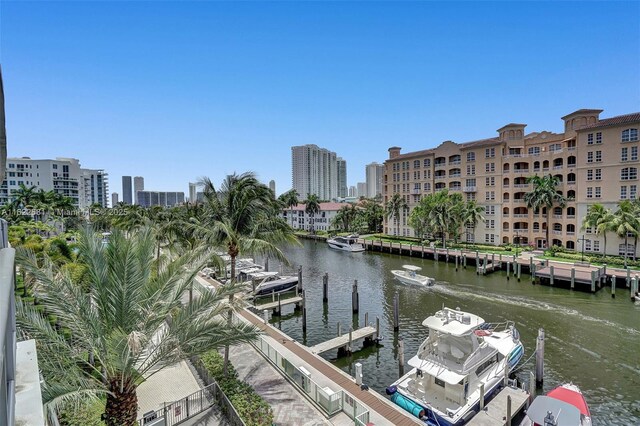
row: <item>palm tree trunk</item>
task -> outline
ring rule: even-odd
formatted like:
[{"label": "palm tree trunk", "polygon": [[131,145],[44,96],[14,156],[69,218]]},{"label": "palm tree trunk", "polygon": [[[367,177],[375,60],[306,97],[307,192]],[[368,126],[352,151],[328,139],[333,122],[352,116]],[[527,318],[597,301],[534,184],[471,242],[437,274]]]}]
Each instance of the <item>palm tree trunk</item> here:
[{"label": "palm tree trunk", "polygon": [[[228,372],[229,356],[229,346],[227,343],[224,348],[223,376],[227,376]],[[232,284],[235,283],[236,256],[231,255],[230,268],[231,272],[231,276],[230,280]],[[232,314],[231,305],[233,301],[233,293],[229,297],[229,305],[227,316],[227,323],[230,329],[232,326]]]},{"label": "palm tree trunk", "polygon": [[625,230],[625,237],[624,242],[625,240],[624,260],[624,267],[627,268],[627,264],[628,252],[627,248],[628,236],[627,232]]},{"label": "palm tree trunk", "polygon": [[[606,255],[606,246],[607,242],[606,237],[606,231],[603,235],[604,239],[603,250],[603,259]],[[584,236],[583,237],[584,239]]]},{"label": "palm tree trunk", "polygon": [[109,388],[110,394],[107,395],[106,408],[105,406],[106,422],[106,426],[137,426],[137,413],[138,409],[137,404],[136,386],[131,379],[125,379],[121,386],[121,378],[111,378],[109,381]]}]

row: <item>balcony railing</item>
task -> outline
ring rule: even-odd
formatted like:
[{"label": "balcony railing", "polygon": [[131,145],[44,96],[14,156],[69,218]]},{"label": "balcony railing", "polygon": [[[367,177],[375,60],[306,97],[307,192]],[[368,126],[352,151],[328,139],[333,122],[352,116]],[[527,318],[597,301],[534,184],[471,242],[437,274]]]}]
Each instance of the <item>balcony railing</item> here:
[{"label": "balcony railing", "polygon": [[570,219],[575,219],[576,216],[574,215],[567,215],[567,218]]},{"label": "balcony railing", "polygon": [[528,216],[528,214],[514,214],[514,218],[527,218]]},{"label": "balcony railing", "polygon": [[576,147],[569,147],[568,146],[567,151],[575,151],[576,149]]},{"label": "balcony railing", "polygon": [[522,174],[527,173],[531,172],[530,171],[529,169],[514,169],[514,173]]},{"label": "balcony railing", "polygon": [[465,186],[463,190],[463,192],[476,192],[476,186]]},{"label": "balcony railing", "polygon": [[434,163],[435,168],[439,168],[446,167],[446,163],[442,162],[444,163]]},{"label": "balcony railing", "polygon": [[437,180],[446,179],[447,176],[445,175],[436,175],[435,178]]},{"label": "balcony railing", "polygon": [[509,188],[510,186],[510,184],[506,183],[508,184],[503,184],[503,188]]},{"label": "balcony railing", "polygon": [[462,191],[462,187],[460,186],[455,186],[453,187],[449,187],[449,190],[454,191]]},{"label": "balcony railing", "polygon": [[562,231],[556,230],[554,230],[551,232],[555,235],[562,235]]},{"label": "balcony railing", "polygon": [[514,229],[514,232],[520,234],[524,234],[529,232],[529,229],[527,228],[523,229]]},{"label": "balcony railing", "polygon": [[558,215],[554,214],[552,217],[554,218],[552,219],[561,219],[563,218],[562,215]]},{"label": "balcony railing", "polygon": [[568,180],[567,185],[575,185],[576,183],[576,181],[569,181]]},{"label": "balcony railing", "polygon": [[529,183],[525,183],[523,184],[514,184],[514,188],[526,188],[530,187],[530,184]]},{"label": "balcony railing", "polygon": [[525,200],[521,198],[522,199],[514,199],[513,202],[516,203],[525,203]]},{"label": "balcony railing", "polygon": [[451,160],[453,161],[449,161],[449,165],[459,165],[461,164],[461,160]]},{"label": "balcony railing", "polygon": [[421,193],[421,189],[419,188],[414,188],[411,190],[411,194],[415,194],[413,195],[419,194]]},{"label": "balcony railing", "polygon": [[555,170],[559,170],[563,168],[563,165],[554,165],[553,168]]},{"label": "balcony railing", "polygon": [[542,170],[544,172],[549,171],[549,168],[547,167],[543,167]]},{"label": "balcony railing", "polygon": [[573,231],[568,231],[567,230],[566,235],[571,236],[575,235],[575,232]]}]

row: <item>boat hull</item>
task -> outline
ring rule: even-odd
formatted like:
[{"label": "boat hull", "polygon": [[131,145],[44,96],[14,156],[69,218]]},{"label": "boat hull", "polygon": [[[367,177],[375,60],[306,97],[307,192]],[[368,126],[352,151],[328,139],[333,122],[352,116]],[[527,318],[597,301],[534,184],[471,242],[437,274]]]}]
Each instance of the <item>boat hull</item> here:
[{"label": "boat hull", "polygon": [[328,244],[330,248],[343,251],[352,252],[361,252],[365,251],[365,247],[360,244],[355,245],[344,245],[339,243],[335,243],[328,241]]},{"label": "boat hull", "polygon": [[[391,272],[397,280],[404,284],[410,285],[425,286],[432,286],[435,280],[431,278],[422,276],[418,276],[414,278],[404,275],[404,271],[400,270],[392,270]],[[423,278],[416,278],[421,277]]]},{"label": "boat hull", "polygon": [[259,296],[270,295],[273,293],[279,293],[288,291],[293,289],[297,286],[298,282],[297,278],[287,278],[266,283],[259,286],[255,289],[254,295]]}]

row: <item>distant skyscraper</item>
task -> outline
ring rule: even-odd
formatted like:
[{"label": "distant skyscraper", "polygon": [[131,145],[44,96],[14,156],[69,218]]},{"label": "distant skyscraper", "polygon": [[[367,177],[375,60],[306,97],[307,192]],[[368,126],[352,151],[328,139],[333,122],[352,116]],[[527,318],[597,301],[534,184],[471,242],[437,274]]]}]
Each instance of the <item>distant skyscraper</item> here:
[{"label": "distant skyscraper", "polygon": [[197,200],[196,183],[189,183],[189,202],[192,204],[196,204]]},{"label": "distant skyscraper", "polygon": [[90,206],[94,204],[100,204],[103,208],[108,208],[108,195],[109,191],[108,184],[108,174],[103,170],[81,169],[82,177],[85,189],[84,194],[84,201],[85,205]]},{"label": "distant skyscraper", "polygon": [[111,206],[114,207],[118,204],[119,197],[118,193],[115,192],[111,194]]},{"label": "distant skyscraper", "polygon": [[356,186],[349,186],[348,195],[350,197],[357,197],[357,190]]},{"label": "distant skyscraper", "polygon": [[347,164],[345,160],[340,157],[336,158],[337,166],[337,184],[338,196],[343,198],[347,196]]},{"label": "distant skyscraper", "polygon": [[276,192],[276,184],[274,180],[271,180],[269,183],[269,187],[274,194],[275,196]]},{"label": "distant skyscraper", "polygon": [[358,182],[357,185],[357,197],[368,197],[366,188],[367,186],[365,182]]},{"label": "distant skyscraper", "polygon": [[373,198],[378,195],[382,195],[382,187],[384,172],[384,165],[374,162],[367,165],[366,168],[366,187],[367,197]]},{"label": "distant skyscraper", "polygon": [[148,207],[157,205],[166,207],[170,207],[184,203],[184,192],[168,192],[146,191],[138,191],[138,205],[145,207]]},{"label": "distant skyscraper", "polygon": [[122,201],[130,205],[133,204],[132,191],[132,180],[131,176],[123,176],[122,179]]},{"label": "distant skyscraper", "polygon": [[338,174],[336,153],[330,151],[315,145],[292,146],[292,186],[298,193],[301,199],[304,200],[311,194],[315,194],[322,200],[331,200],[336,198],[338,194]]},{"label": "distant skyscraper", "polygon": [[136,176],[133,180],[133,187],[134,193],[133,191],[134,199],[134,203],[137,204],[137,192],[139,191],[143,191],[144,189],[144,178],[140,176]]}]

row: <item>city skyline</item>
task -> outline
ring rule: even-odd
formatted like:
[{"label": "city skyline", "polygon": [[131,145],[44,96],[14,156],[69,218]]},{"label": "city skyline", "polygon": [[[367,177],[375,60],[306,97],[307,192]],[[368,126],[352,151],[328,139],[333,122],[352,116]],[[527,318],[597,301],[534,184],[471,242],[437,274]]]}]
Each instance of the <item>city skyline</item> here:
[{"label": "city skyline", "polygon": [[[491,134],[506,121],[526,121],[532,129],[562,130],[553,117],[581,108],[603,108],[611,116],[635,111],[640,103],[640,88],[637,82],[639,36],[637,26],[619,24],[640,11],[638,3],[557,3],[464,3],[464,7],[433,2],[393,4],[314,4],[148,3],[4,2],[2,12],[2,51],[7,107],[8,156],[40,158],[73,157],[108,170],[113,183],[134,172],[147,178],[146,186],[171,191],[187,191],[188,183],[206,175],[219,184],[228,173],[254,171],[265,184],[274,179],[280,194],[291,187],[287,165],[292,145],[316,144],[338,153],[349,163],[349,187],[364,179],[365,164],[385,160],[387,146],[398,145],[409,151],[431,148],[446,140],[469,141],[479,134]],[[169,25],[176,31],[161,31]]]}]

